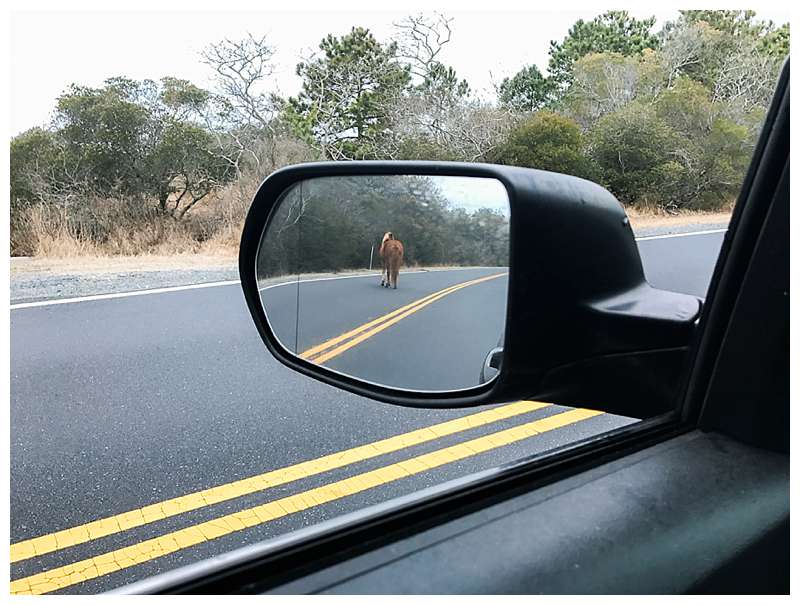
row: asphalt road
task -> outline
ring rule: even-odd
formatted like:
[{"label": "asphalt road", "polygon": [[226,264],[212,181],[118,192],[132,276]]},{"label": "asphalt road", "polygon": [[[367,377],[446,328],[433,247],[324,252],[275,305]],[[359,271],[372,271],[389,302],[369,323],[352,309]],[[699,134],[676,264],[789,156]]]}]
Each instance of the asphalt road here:
[{"label": "asphalt road", "polygon": [[[84,524],[206,489],[476,413],[483,410],[419,410],[394,407],[345,393],[298,375],[278,364],[266,351],[250,321],[238,285],[12,310],[11,315],[11,545],[74,527],[74,539],[54,538],[48,552],[11,563],[12,581],[28,578],[42,590],[70,593],[99,592],[457,477],[557,447],[632,422],[628,419],[602,414],[538,430],[538,434],[487,448],[479,454],[451,458],[435,468],[388,476],[351,495],[321,497],[317,491],[304,505],[244,528],[233,522],[194,545],[182,546],[185,528],[283,498],[526,423],[562,418],[570,409],[553,405],[522,412],[499,406],[506,417],[425,436],[395,449],[385,444],[333,466],[323,464],[267,489],[248,488],[234,496],[172,516],[165,504],[163,514],[124,531],[113,531],[87,542]],[[430,386],[432,379],[467,380],[478,372],[485,346],[499,335],[497,299],[506,279],[500,278],[455,291],[327,362],[334,368],[362,367],[377,378],[400,381],[410,377]],[[371,287],[368,278],[305,284],[301,296],[301,326],[296,343],[299,351],[385,311],[450,285],[485,275],[487,271],[402,275],[397,292]],[[640,241],[648,281],[660,287],[704,296],[723,234]],[[414,351],[415,365],[400,373],[386,374],[382,364],[370,368],[376,348],[397,342],[402,330],[409,330],[408,342],[429,338],[429,344]],[[334,302],[343,281],[379,292],[381,303],[364,316],[361,309],[348,307],[354,316],[339,321]],[[102,556],[170,534],[179,545],[156,555],[144,553],[139,564],[122,556]],[[480,340],[463,334],[472,304],[487,310],[470,328],[481,332]],[[441,367],[452,355],[454,341],[468,362]],[[307,302],[321,300],[319,309]]]},{"label": "asphalt road", "polygon": [[[496,346],[503,333],[508,281],[507,268],[483,268],[479,269],[409,272],[401,275],[398,290],[381,288],[375,276],[353,277],[316,280],[267,287],[262,290],[262,298],[273,330],[288,350],[301,353],[362,326],[364,330],[351,338],[359,338],[357,344],[321,362],[328,367],[377,383],[421,390],[448,390],[471,387],[478,384],[481,367],[488,352]],[[373,323],[381,319],[391,321],[396,317],[398,321],[383,329]],[[418,305],[400,313],[403,317],[391,316],[394,310],[411,306]]]}]

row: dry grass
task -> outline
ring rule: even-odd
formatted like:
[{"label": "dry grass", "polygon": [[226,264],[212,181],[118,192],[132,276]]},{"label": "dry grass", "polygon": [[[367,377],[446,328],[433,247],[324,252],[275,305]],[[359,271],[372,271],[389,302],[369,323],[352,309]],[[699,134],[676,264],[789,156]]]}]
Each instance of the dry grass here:
[{"label": "dry grass", "polygon": [[636,208],[626,208],[626,212],[629,218],[634,231],[645,228],[679,226],[698,223],[727,223],[730,219],[732,209],[712,212],[700,211],[683,211],[678,214],[668,214],[662,211],[658,212],[637,210]]},{"label": "dry grass", "polygon": [[48,258],[40,257],[12,257],[10,267],[11,274],[20,273],[41,273],[64,274],[90,273],[94,274],[185,269],[232,269],[236,267],[237,257],[199,253],[188,253],[172,255],[156,255],[150,254],[131,256],[95,256]]},{"label": "dry grass", "polygon": [[256,183],[229,188],[206,200],[182,220],[177,220],[158,211],[155,202],[146,200],[90,199],[70,208],[41,204],[15,211],[11,217],[11,254],[25,258],[12,258],[11,271],[74,273],[89,271],[97,273],[127,271],[149,271],[185,268],[228,268],[235,267],[243,221]]},{"label": "dry grass", "polygon": [[[44,204],[13,212],[11,216],[12,255],[30,257],[12,262],[12,271],[97,272],[139,271],[200,267],[235,267],[243,221],[260,178],[251,178],[230,186],[215,196],[211,196],[180,222],[157,211],[154,202],[111,199],[92,199],[81,202],[80,206],[66,209]],[[677,226],[695,223],[726,223],[730,217],[730,209],[717,212],[698,212],[684,211],[676,215],[640,206],[626,209],[634,230],[647,228]]]},{"label": "dry grass", "polygon": [[169,254],[198,250],[200,242],[199,237],[206,225],[189,222],[179,222],[169,217],[160,215],[152,206],[144,203],[130,204],[116,200],[92,200],[76,210],[54,207],[42,204],[17,213],[11,226],[17,238],[11,243],[29,256],[59,258],[94,256],[132,255],[147,253],[156,254]]},{"label": "dry grass", "polygon": [[214,205],[178,220],[159,212],[154,202],[92,199],[84,202],[77,208],[67,208],[41,204],[15,211],[11,217],[11,252],[13,256],[27,256],[39,258],[81,258],[147,255],[158,256],[201,254],[212,256],[232,256],[237,252],[246,206],[219,199],[209,201]]}]

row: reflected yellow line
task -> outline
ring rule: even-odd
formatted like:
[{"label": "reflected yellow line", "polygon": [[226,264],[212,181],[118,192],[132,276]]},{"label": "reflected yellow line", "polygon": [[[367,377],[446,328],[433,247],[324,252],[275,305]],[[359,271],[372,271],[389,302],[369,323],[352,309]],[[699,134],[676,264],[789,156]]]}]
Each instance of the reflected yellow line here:
[{"label": "reflected yellow line", "polygon": [[[505,272],[463,282],[433,293],[383,316],[357,327],[350,331],[313,347],[300,354],[301,357],[318,364],[322,364],[337,356],[427,306],[461,289],[507,275]],[[344,343],[332,349],[330,348],[340,343]]]},{"label": "reflected yellow line", "polygon": [[361,325],[347,332],[313,347],[301,353],[299,357],[308,358],[345,340],[360,333],[365,330],[397,315],[435,296],[448,291],[459,286],[459,283],[421,298],[367,323]]},{"label": "reflected yellow line", "polygon": [[495,449],[602,414],[602,412],[584,409],[575,409],[473,439],[334,482],[201,523],[74,563],[12,581],[10,586],[12,594],[44,594],[147,562],[205,542],[312,508]]},{"label": "reflected yellow line", "polygon": [[25,540],[11,545],[11,562],[14,563],[118,533],[177,515],[322,473],[474,428],[544,408],[550,404],[533,401],[520,401],[479,412],[317,458],[277,469],[258,475],[198,491],[45,535]]}]

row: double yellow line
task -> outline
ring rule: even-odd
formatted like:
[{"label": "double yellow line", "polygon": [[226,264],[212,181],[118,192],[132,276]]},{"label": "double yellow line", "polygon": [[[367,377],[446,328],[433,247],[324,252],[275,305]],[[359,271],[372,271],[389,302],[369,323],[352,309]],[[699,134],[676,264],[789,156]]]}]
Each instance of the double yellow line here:
[{"label": "double yellow line", "polygon": [[361,325],[345,333],[306,350],[301,353],[300,357],[318,364],[322,364],[384,330],[433,303],[461,289],[507,275],[508,272],[504,272],[463,282],[438,291],[410,303],[376,319]]},{"label": "double yellow line", "polygon": [[[573,409],[417,456],[292,495],[196,524],[118,549],[11,581],[12,594],[41,594],[58,590],[146,562],[227,535],[398,480],[596,416],[602,412],[583,409]],[[532,401],[519,401],[430,426],[311,460],[269,471],[262,474],[195,492],[20,542],[11,545],[11,562],[15,563],[123,532],[184,513],[248,495],[445,437],[546,408],[551,404]],[[458,290],[506,275],[500,273],[460,283],[433,293],[303,352],[302,357],[318,363],[323,363],[427,306]]]},{"label": "double yellow line", "polygon": [[[583,409],[573,409],[390,464],[337,481],[216,518],[76,562],[11,581],[12,594],[41,594],[61,589],[146,562],[196,545],[314,507],[470,457],[596,416],[602,412]],[[519,401],[427,427],[245,479],[207,489],[11,545],[11,562],[17,562],[117,533],[186,512],[386,454],[545,408],[551,404],[532,401]]]},{"label": "double yellow line", "polygon": [[11,562],[14,563],[118,533],[187,512],[299,480],[464,431],[537,410],[549,405],[541,402],[521,401],[430,426],[307,461],[277,469],[254,476],[181,496],[56,532],[16,543],[11,545]]}]

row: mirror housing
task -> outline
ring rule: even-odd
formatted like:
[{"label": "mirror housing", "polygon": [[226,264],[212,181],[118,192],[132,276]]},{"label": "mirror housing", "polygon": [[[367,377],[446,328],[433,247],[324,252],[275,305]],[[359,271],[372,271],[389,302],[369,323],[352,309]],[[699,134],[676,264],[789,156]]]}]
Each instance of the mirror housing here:
[{"label": "mirror housing", "polygon": [[[634,235],[622,205],[606,189],[585,179],[533,169],[494,165],[441,162],[355,161],[303,164],[284,168],[271,174],[259,187],[245,221],[239,255],[240,279],[250,313],[266,346],[282,363],[302,373],[357,394],[394,404],[419,407],[462,407],[520,399],[542,398],[552,403],[586,407],[639,418],[649,417],[669,410],[701,303],[697,297],[655,289],[646,282]],[[356,175],[410,175],[482,177],[498,179],[507,189],[511,213],[509,279],[506,323],[500,371],[492,382],[473,388],[449,392],[412,391],[377,385],[346,376],[293,355],[281,346],[268,324],[258,291],[256,266],[261,238],[281,195],[296,182],[317,177]]]}]

